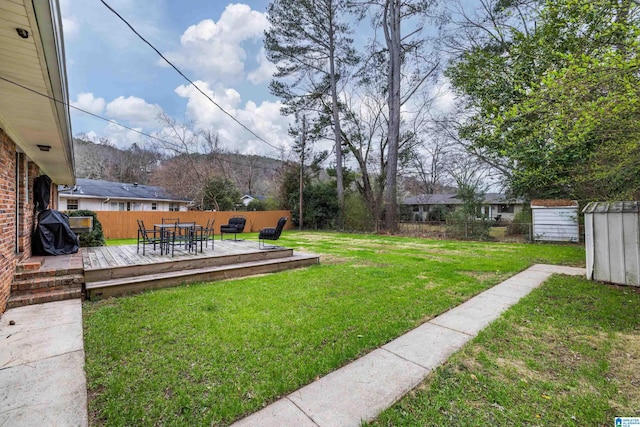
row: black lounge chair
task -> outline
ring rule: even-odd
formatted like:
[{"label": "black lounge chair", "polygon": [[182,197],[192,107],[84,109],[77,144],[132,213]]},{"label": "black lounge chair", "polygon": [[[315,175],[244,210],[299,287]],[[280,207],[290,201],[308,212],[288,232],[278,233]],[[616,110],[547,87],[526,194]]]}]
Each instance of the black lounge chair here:
[{"label": "black lounge chair", "polygon": [[237,241],[237,233],[242,233],[245,227],[246,223],[246,217],[233,217],[229,219],[228,224],[224,224],[220,226],[221,240],[223,240],[223,236],[226,232],[227,234],[234,233],[234,241]]},{"label": "black lounge chair", "polygon": [[288,218],[286,217],[281,217],[278,221],[276,227],[274,228],[271,227],[260,230],[258,238],[259,238],[259,249],[272,249],[277,247],[275,246],[267,247],[263,244],[265,240],[269,240],[273,241],[278,240],[280,236]]}]

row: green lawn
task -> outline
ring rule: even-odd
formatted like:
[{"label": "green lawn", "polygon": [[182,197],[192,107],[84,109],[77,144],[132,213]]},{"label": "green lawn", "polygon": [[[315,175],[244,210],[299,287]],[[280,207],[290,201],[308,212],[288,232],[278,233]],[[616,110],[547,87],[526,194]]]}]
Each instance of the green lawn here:
[{"label": "green lawn", "polygon": [[378,426],[513,426],[517,425],[572,426],[614,426],[614,416],[640,417],[640,294],[636,289],[603,285],[579,278],[555,276],[512,308],[453,356],[421,385],[397,404],[385,412],[372,424]]},{"label": "green lawn", "polygon": [[321,264],[314,267],[251,278],[186,286],[84,305],[86,365],[92,423],[112,425],[211,425],[228,424],[364,354],[536,262],[582,265],[584,248],[568,245],[537,245],[442,241],[368,235],[285,232],[279,244],[321,254]]}]

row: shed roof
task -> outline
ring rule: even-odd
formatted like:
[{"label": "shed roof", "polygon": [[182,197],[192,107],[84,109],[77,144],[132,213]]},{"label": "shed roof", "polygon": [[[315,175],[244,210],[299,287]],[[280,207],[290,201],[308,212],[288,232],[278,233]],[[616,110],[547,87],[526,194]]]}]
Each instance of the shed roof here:
[{"label": "shed roof", "polygon": [[640,212],[640,202],[636,201],[622,201],[618,202],[591,202],[583,209],[583,213],[587,214],[598,213],[596,214],[605,213],[636,213]]},{"label": "shed roof", "polygon": [[579,206],[578,201],[574,200],[560,199],[539,199],[531,201],[531,208],[560,208],[577,207]]},{"label": "shed roof", "polygon": [[189,200],[170,193],[162,187],[146,185],[134,183],[123,183],[99,180],[77,178],[77,185],[71,188],[66,188],[62,186],[57,187],[61,196],[69,196],[86,197],[138,199],[188,202]]}]

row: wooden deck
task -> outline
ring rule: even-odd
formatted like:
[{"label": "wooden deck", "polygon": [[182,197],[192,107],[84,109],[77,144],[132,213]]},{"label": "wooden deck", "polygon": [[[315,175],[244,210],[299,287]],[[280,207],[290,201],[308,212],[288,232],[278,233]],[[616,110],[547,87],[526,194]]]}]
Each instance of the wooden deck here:
[{"label": "wooden deck", "polygon": [[207,248],[203,246],[203,252],[191,253],[182,248],[176,247],[173,258],[170,254],[161,255],[159,249],[153,250],[152,245],[147,245],[144,256],[142,245],[137,252],[137,245],[109,246],[82,248],[84,271],[98,269],[173,262],[189,259],[197,259],[249,253],[259,251],[257,241],[241,240],[236,241],[230,240],[216,240],[214,244],[210,241]]},{"label": "wooden deck", "polygon": [[257,241],[231,240],[216,240],[214,246],[203,247],[203,252],[195,253],[176,248],[173,257],[147,246],[145,255],[133,245],[81,248],[83,259],[86,295],[88,299],[126,294],[150,289],[173,286],[192,282],[217,280],[280,271],[319,263],[319,256],[294,253],[292,249],[281,247],[265,250],[259,250]]}]

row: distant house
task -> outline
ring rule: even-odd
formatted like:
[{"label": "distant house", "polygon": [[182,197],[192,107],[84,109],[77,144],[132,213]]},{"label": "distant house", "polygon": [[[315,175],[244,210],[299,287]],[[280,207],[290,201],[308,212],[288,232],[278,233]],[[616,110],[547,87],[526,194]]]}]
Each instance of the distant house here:
[{"label": "distant house", "polygon": [[264,200],[264,197],[262,196],[254,196],[256,197],[246,194],[240,198],[242,204],[246,207],[254,200]]},{"label": "distant house", "polygon": [[59,210],[125,211],[186,211],[191,201],[171,194],[161,187],[131,183],[120,183],[101,180],[83,179],[77,178],[75,186],[58,186]]},{"label": "distant house", "polygon": [[[432,220],[435,213],[443,207],[449,212],[451,212],[463,205],[463,201],[457,198],[456,194],[426,194],[407,198],[403,201],[403,205],[408,206],[411,212],[411,220],[416,221],[425,221]],[[503,194],[497,193],[487,193],[485,197],[479,214],[487,218],[495,219],[499,217],[502,220],[512,220],[517,212],[521,212],[524,202],[522,199],[509,200]]]}]

